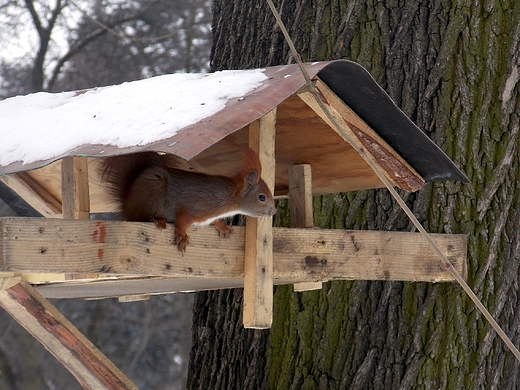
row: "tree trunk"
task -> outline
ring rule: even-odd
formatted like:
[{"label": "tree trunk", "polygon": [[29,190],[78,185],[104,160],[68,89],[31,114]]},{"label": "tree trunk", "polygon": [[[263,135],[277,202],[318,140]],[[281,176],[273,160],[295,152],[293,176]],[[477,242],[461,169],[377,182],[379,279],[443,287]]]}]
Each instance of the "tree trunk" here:
[{"label": "tree trunk", "polygon": [[[520,178],[518,138],[520,107],[520,2],[491,0],[484,3],[461,0],[403,1],[288,0],[275,2],[302,58],[307,61],[347,58],[365,66],[399,106],[469,177],[471,184],[452,182],[429,184],[421,191],[402,195],[425,228],[432,233],[464,233],[468,235],[468,282],[515,344],[520,345],[519,275],[520,255]],[[241,294],[237,292],[210,292],[197,294],[195,310],[188,388],[367,389],[425,388],[512,389],[520,386],[519,364],[457,284],[353,281],[327,283],[321,291],[294,293],[289,286],[276,289],[274,304],[274,322],[271,331],[241,330]],[[212,69],[268,67],[289,62],[291,58],[278,27],[263,1],[241,0],[214,0]],[[315,225],[324,228],[387,230],[414,230],[411,223],[385,190],[330,195],[314,199]],[[282,212],[276,216],[278,225],[287,219]]]}]

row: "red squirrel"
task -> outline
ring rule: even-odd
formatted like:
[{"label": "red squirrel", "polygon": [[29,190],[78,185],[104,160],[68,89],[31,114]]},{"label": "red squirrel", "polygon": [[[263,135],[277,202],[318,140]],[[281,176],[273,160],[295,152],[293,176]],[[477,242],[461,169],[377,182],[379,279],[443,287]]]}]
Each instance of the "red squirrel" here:
[{"label": "red squirrel", "polygon": [[204,225],[213,224],[221,237],[228,238],[233,231],[232,227],[219,219],[237,214],[242,214],[254,217],[270,217],[276,213],[273,196],[267,185],[261,178],[261,165],[257,155],[249,147],[244,147],[242,151],[244,166],[242,172],[231,177],[212,175],[176,169],[176,164],[171,155],[163,155],[153,152],[147,152],[104,158],[101,167],[101,178],[107,182],[112,196],[119,202],[122,219],[132,221],[154,221],[158,228],[165,229],[167,222],[175,224],[175,243],[180,251],[184,253],[190,241],[186,231],[191,224]]}]

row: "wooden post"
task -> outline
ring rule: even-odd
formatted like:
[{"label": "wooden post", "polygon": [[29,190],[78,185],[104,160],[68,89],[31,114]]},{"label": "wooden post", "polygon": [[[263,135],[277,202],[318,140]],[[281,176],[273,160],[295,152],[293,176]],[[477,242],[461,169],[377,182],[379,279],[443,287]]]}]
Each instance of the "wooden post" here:
[{"label": "wooden post", "polygon": [[[243,319],[244,327],[261,329],[270,328],[272,321],[273,289],[273,245],[272,218],[257,218],[247,217],[246,224],[244,278],[244,302]],[[249,128],[249,147],[258,154],[262,167],[262,178],[274,193],[275,167],[275,136],[276,108],[263,117],[251,124]]]},{"label": "wooden post", "polygon": [[0,305],[10,314],[70,371],[84,389],[138,389],[135,385],[105,356],[87,339],[52,305],[31,286],[20,278],[12,278],[10,279],[0,279]]},{"label": "wooden post", "polygon": [[314,226],[313,221],[312,194],[312,173],[310,164],[302,164],[289,167],[289,195],[290,217],[290,228],[310,228]]},{"label": "wooden post", "polygon": [[63,218],[72,219],[90,219],[90,202],[89,193],[88,172],[87,157],[67,157],[62,160],[62,208]]},{"label": "wooden post", "polygon": [[13,190],[32,207],[44,217],[53,218],[58,218],[62,216],[62,202],[58,199],[46,189],[41,186],[41,184],[26,172],[19,172],[19,173],[1,176],[0,180]]},{"label": "wooden post", "polygon": [[[312,172],[310,164],[302,164],[289,167],[289,196],[290,218],[290,224],[291,228],[313,228],[312,189]],[[303,282],[294,284],[294,291],[302,291],[322,289],[322,282]]]}]

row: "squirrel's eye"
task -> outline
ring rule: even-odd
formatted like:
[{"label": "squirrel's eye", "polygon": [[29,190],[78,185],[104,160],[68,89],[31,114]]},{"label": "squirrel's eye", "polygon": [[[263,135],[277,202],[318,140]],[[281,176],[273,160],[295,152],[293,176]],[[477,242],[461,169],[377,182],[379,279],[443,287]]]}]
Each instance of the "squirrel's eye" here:
[{"label": "squirrel's eye", "polygon": [[261,202],[265,202],[266,200],[266,196],[264,194],[260,194],[258,197],[259,201]]}]

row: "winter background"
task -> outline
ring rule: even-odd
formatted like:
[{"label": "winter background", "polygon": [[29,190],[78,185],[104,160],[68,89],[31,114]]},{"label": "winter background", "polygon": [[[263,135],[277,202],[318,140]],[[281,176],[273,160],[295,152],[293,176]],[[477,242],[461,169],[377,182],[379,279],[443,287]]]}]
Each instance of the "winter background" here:
[{"label": "winter background", "polygon": [[[221,84],[231,75],[223,73],[219,76],[195,76],[190,73],[208,73],[211,42],[211,1],[147,0],[124,1],[120,0],[30,0],[24,1],[2,0],[0,4],[0,105],[2,109],[0,127],[2,164],[11,161],[33,161],[71,147],[76,142],[88,142],[82,136],[112,137],[109,122],[101,126],[103,111],[120,109],[123,102],[129,106],[121,116],[120,128],[127,128],[127,138],[96,140],[121,145],[125,143],[146,143],[152,136],[141,128],[156,128],[156,136],[175,129],[151,124],[131,122],[129,113],[149,98],[162,100],[171,94],[171,84],[182,85],[184,81],[205,77],[216,77],[214,81]],[[151,297],[148,301],[121,303],[113,299],[92,301],[72,300],[52,300],[53,304],[70,320],[141,389],[184,389],[191,341],[192,293]],[[4,311],[0,309],[0,389],[80,389],[79,383],[44,348]],[[61,106],[81,101],[85,115],[101,114],[95,122],[84,117],[68,118],[75,123],[74,130],[58,133],[52,122],[52,116]],[[185,119],[193,122],[195,113],[203,116],[216,109],[234,93],[239,94],[244,92],[235,88],[225,96],[211,96],[205,90],[203,102],[200,95],[183,95],[183,102],[197,106]],[[0,182],[0,216],[38,215]],[[174,104],[166,106],[154,104],[162,115],[185,115],[180,111],[169,110]],[[93,89],[73,99],[70,91]],[[253,88],[254,77],[245,83],[244,88]],[[54,137],[61,139],[57,144],[47,142]],[[21,98],[5,99],[32,94]]]}]

